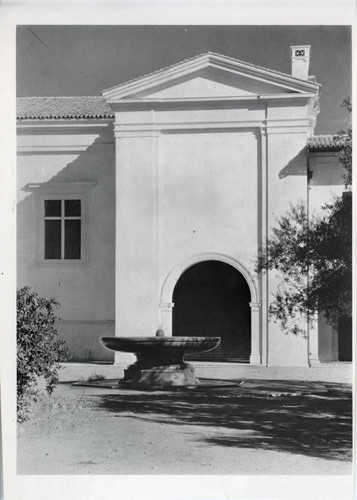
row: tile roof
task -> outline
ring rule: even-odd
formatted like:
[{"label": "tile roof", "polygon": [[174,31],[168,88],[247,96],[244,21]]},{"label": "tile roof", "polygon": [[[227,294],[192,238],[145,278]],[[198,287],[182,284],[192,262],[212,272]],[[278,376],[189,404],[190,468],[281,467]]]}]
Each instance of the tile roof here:
[{"label": "tile roof", "polygon": [[338,151],[345,143],[344,139],[340,136],[332,135],[316,135],[308,139],[307,147],[311,151]]},{"label": "tile roof", "polygon": [[106,102],[103,97],[97,96],[80,96],[76,97],[21,97],[17,99],[17,118],[21,120],[30,119],[86,119],[84,118],[95,119],[114,118],[114,113]]}]

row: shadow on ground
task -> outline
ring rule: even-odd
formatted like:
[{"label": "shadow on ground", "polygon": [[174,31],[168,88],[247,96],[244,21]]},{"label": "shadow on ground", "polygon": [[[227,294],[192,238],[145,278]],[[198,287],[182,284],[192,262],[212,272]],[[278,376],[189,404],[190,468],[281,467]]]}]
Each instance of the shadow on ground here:
[{"label": "shadow on ground", "polygon": [[97,396],[95,407],[99,410],[106,410],[118,416],[133,416],[143,420],[174,425],[193,425],[200,426],[202,430],[215,427],[215,433],[197,432],[197,438],[204,443],[222,446],[268,450],[296,454],[333,460],[348,461],[352,460],[352,400],[350,387],[342,384],[321,384],[317,386],[308,382],[282,382],[264,381],[264,383],[246,387],[214,388],[196,391],[142,392],[137,393],[124,391],[120,394],[105,394]]}]

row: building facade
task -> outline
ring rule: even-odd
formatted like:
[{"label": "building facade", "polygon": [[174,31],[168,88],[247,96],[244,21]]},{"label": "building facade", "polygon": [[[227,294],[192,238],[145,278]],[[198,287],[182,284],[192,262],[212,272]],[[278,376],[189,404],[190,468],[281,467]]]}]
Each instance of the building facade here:
[{"label": "building facade", "polygon": [[[222,337],[221,347],[200,360],[271,366],[307,366],[341,359],[338,332],[321,319],[305,338],[286,334],[268,316],[268,308],[281,279],[273,272],[256,277],[253,262],[279,216],[288,210],[290,204],[304,203],[311,214],[344,189],[343,170],[336,156],[336,146],[331,137],[312,135],[319,109],[320,85],[308,75],[310,46],[291,47],[292,74],[287,75],[217,54],[207,53],[104,91],[101,97],[38,97],[18,98],[18,286],[28,285],[44,296],[53,296],[61,303],[59,333],[67,342],[75,361],[112,360],[112,354],[98,343],[98,336],[149,336],[161,327],[167,335],[209,335]],[[117,361],[127,362],[124,353]]]}]

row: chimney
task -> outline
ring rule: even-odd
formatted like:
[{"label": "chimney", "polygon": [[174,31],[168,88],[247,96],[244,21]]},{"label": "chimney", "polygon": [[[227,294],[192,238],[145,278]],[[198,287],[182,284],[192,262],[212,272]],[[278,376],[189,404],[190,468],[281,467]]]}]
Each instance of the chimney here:
[{"label": "chimney", "polygon": [[291,57],[290,55],[291,61],[291,73],[293,77],[299,78],[304,80],[308,80],[309,67],[310,59],[310,53],[311,45],[301,45],[297,46],[290,46]]}]

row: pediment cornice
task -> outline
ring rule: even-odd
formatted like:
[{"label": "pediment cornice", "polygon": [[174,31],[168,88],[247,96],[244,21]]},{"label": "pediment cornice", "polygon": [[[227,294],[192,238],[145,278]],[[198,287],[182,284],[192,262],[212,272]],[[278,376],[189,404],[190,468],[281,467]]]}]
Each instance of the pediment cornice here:
[{"label": "pediment cornice", "polygon": [[273,89],[278,94],[318,94],[320,90],[320,85],[315,82],[302,80],[289,75],[241,61],[233,58],[209,52],[181,62],[177,64],[167,67],[131,81],[110,88],[102,92],[103,96],[109,104],[129,100],[144,101],[150,97],[150,92],[155,93],[157,88],[174,86],[183,79],[189,80],[192,74],[192,79],[199,71],[210,70],[214,70],[226,75],[233,83],[235,79],[244,78],[249,80],[256,85],[257,83],[268,86]]}]

